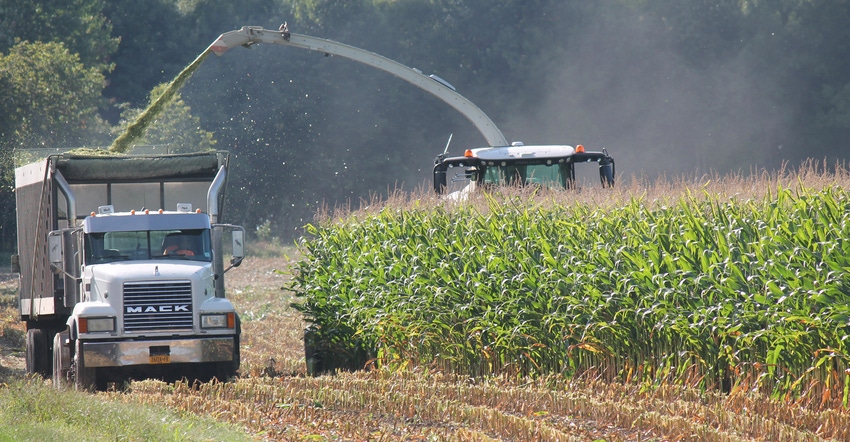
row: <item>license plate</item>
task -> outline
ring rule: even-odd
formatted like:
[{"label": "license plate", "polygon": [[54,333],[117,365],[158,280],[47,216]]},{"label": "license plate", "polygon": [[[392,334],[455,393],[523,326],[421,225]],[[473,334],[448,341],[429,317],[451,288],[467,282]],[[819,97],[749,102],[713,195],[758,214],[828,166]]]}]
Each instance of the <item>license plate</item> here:
[{"label": "license plate", "polygon": [[151,346],[149,349],[149,364],[170,364],[170,347],[166,345],[167,346]]},{"label": "license plate", "polygon": [[151,355],[150,358],[150,364],[166,364],[170,363],[170,355]]}]

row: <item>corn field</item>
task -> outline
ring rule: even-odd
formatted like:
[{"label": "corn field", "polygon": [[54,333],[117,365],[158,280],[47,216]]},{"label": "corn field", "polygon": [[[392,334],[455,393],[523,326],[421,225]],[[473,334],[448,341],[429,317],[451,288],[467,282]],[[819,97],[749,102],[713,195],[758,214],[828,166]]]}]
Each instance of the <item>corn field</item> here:
[{"label": "corn field", "polygon": [[757,391],[771,398],[827,408],[847,408],[850,392],[847,336],[850,332],[850,194],[836,177],[813,187],[797,174],[793,180],[761,179],[764,190],[745,194],[716,192],[706,183],[672,197],[650,197],[640,191],[600,197],[604,201],[566,200],[544,195],[480,196],[469,204],[412,202],[403,207],[389,205],[364,213],[329,218],[311,225],[293,287],[300,300],[294,306],[306,316],[322,370],[353,369],[376,366],[399,370],[424,367],[470,376],[539,377],[554,375],[623,381],[649,386],[684,385],[707,391]]}]

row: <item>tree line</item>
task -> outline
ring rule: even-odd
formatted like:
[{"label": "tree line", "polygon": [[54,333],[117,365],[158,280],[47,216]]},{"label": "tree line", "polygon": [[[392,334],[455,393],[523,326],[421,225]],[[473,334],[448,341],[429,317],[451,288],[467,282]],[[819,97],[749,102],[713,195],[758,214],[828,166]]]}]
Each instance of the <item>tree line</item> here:
[{"label": "tree line", "polygon": [[[549,0],[250,0],[236,3],[218,0],[0,0],[0,217],[0,249],[14,250],[14,151],[109,145],[167,83],[222,33],[248,25],[276,29],[285,21],[292,32],[327,38],[363,48],[446,79],[490,116],[509,139],[532,144],[579,144],[608,150],[615,158],[620,179],[769,169],[792,166],[807,158],[844,161],[850,126],[850,5],[847,0],[688,0],[606,0],[595,2]],[[171,152],[224,148],[234,155],[227,212],[231,221],[251,228],[264,226],[280,238],[294,238],[320,207],[351,204],[401,187],[410,191],[429,181],[433,158],[452,134],[451,153],[485,144],[483,139],[463,117],[438,100],[394,77],[351,61],[295,49],[260,45],[208,58],[139,143],[167,146]]]}]

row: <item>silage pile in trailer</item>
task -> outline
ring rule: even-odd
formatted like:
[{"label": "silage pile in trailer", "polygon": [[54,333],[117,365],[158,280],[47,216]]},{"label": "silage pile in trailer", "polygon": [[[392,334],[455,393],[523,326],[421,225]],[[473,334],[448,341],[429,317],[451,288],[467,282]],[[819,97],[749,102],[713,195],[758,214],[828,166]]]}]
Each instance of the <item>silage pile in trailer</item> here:
[{"label": "silage pile in trailer", "polygon": [[489,199],[485,208],[474,206],[394,209],[390,207],[354,221],[312,225],[294,287],[303,301],[298,307],[316,326],[328,367],[359,368],[366,362],[392,367],[424,366],[472,375],[535,375],[559,373],[648,382],[684,383],[709,388],[757,387],[774,395],[811,396],[848,404],[848,338],[850,322],[850,192],[836,184],[813,190],[802,185],[793,188],[777,186],[758,199],[689,194],[666,204],[648,204],[638,196],[612,207],[581,203],[534,204],[517,198]]}]

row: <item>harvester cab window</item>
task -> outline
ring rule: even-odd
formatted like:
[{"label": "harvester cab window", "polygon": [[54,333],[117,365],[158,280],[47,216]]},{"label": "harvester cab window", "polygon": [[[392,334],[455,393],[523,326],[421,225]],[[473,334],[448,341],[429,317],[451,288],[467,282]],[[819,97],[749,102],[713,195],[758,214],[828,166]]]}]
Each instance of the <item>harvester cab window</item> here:
[{"label": "harvester cab window", "polygon": [[554,164],[550,165],[542,164],[532,165],[527,166],[527,183],[537,184],[545,188],[558,188],[562,189],[566,187],[566,182],[569,171],[567,164]]},{"label": "harvester cab window", "polygon": [[550,165],[540,164],[508,164],[503,166],[493,166],[487,167],[484,177],[484,184],[493,184],[501,186],[508,185],[517,185],[521,186],[530,185],[535,185],[547,188],[562,188],[566,187],[566,178],[568,173],[563,164],[554,164]]},{"label": "harvester cab window", "polygon": [[515,165],[510,164],[503,166],[495,166],[487,167],[484,177],[484,184],[509,185],[520,185],[524,184],[526,169],[525,165]]}]

